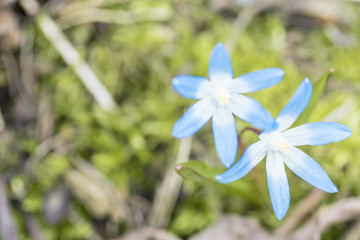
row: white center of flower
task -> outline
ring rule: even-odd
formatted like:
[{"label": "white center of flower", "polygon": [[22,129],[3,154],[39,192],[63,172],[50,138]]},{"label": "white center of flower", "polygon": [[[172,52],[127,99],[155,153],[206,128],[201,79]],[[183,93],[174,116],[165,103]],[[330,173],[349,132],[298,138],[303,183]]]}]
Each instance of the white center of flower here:
[{"label": "white center of flower", "polygon": [[288,141],[284,138],[280,132],[272,132],[266,133],[267,132],[260,134],[259,137],[261,140],[266,141],[267,145],[268,145],[269,149],[281,152],[286,152],[291,146]]},{"label": "white center of flower", "polygon": [[230,95],[231,94],[227,91],[223,91],[219,92],[217,95],[216,93],[216,98],[217,102],[221,105],[225,105],[229,103]]}]

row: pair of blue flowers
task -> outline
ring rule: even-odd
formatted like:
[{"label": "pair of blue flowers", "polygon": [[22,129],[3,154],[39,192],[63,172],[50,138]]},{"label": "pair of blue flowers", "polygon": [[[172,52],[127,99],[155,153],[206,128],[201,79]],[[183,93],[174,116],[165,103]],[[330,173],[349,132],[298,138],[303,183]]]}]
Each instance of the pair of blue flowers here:
[{"label": "pair of blue flowers", "polygon": [[[212,125],[216,150],[223,165],[229,169],[221,175],[215,176],[220,183],[228,183],[242,178],[266,156],[266,167],[268,187],[272,204],[275,214],[279,220],[283,218],[289,207],[290,201],[289,186],[285,170],[284,163],[297,175],[312,185],[324,191],[331,193],[337,192],[337,188],[332,182],[326,173],[316,161],[295,146],[305,145],[321,145],[340,141],[351,136],[351,131],[346,125],[330,122],[322,122],[308,123],[288,130],[308,104],[312,94],[312,85],[307,77],[300,85],[288,103],[279,114],[276,119],[256,101],[241,94],[257,91],[274,85],[280,82],[284,75],[284,71],[278,68],[270,68],[245,74],[234,79],[232,66],[229,54],[222,43],[218,43],[212,51],[208,68],[210,81],[203,77],[181,75],[176,77],[172,80],[173,88],[183,97],[200,100],[187,110],[183,116],[175,123],[172,133],[177,138],[187,137],[195,133],[212,117]],[[259,141],[249,146],[245,151],[239,161],[233,165],[237,153],[238,141],[234,115],[263,131],[259,135]]]}]

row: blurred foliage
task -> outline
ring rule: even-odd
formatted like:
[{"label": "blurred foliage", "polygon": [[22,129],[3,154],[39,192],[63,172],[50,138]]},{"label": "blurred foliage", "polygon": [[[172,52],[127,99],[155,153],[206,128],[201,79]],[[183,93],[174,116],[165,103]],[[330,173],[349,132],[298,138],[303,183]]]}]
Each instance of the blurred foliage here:
[{"label": "blurred foliage", "polygon": [[[44,196],[58,184],[63,184],[63,178],[68,170],[74,168],[73,160],[80,157],[91,163],[117,188],[129,196],[140,196],[147,203],[152,202],[157,185],[162,181],[166,165],[176,157],[178,141],[171,136],[171,130],[174,123],[193,102],[178,95],[172,90],[171,79],[178,74],[207,76],[207,66],[211,50],[217,42],[225,42],[232,30],[232,25],[240,8],[224,11],[215,10],[208,1],[155,1],[138,0],[134,1],[120,1],[108,9],[131,10],[152,7],[162,7],[172,11],[173,15],[166,21],[147,21],[125,25],[97,23],[80,24],[63,31],[114,97],[119,107],[113,112],[104,112],[95,102],[74,73],[63,61],[42,34],[32,23],[32,19],[26,17],[22,30],[34,35],[33,51],[36,101],[48,103],[45,111],[51,114],[48,138],[62,139],[45,148],[44,154],[36,155],[45,140],[38,135],[44,128],[41,114],[25,120],[15,111],[25,111],[27,107],[18,102],[21,94],[14,92],[14,83],[5,80],[7,76],[5,67],[0,66],[1,108],[6,124],[6,132],[2,132],[0,144],[0,169],[9,181],[8,193],[11,199],[20,201],[23,210],[35,213],[47,239],[87,239],[94,235],[96,218],[75,199],[71,203],[66,218],[56,225],[50,226],[43,217]],[[300,82],[307,76],[312,80],[319,79],[324,72],[331,68],[336,70],[330,79],[323,95],[310,116],[310,121],[332,120],[348,125],[353,130],[353,136],[345,141],[324,146],[304,147],[305,151],[322,165],[339,189],[339,194],[327,194],[324,203],[349,196],[359,196],[360,154],[360,108],[359,104],[360,22],[359,7],[351,4],[355,17],[352,23],[343,30],[345,37],[351,39],[351,45],[339,46],[327,35],[327,27],[308,28],[301,26],[286,24],[284,17],[276,11],[269,11],[255,17],[236,41],[236,46],[231,55],[235,76],[267,67],[281,67],[286,73],[284,80],[275,87],[248,94],[261,102],[275,117],[287,102]],[[224,211],[254,217],[271,229],[281,225],[273,213],[267,191],[265,167],[262,162],[252,173],[242,179],[240,185],[246,183],[255,187],[254,192],[246,191],[239,195],[199,182],[185,181],[182,191],[169,224],[169,229],[181,237],[187,237],[215,221]],[[221,169],[215,150],[210,124],[208,124],[194,136],[191,158]],[[288,172],[292,202],[288,215],[313,188],[292,173]],[[14,210],[22,239],[28,239],[21,214]],[[335,239],[346,225],[326,233],[327,239]],[[124,230],[123,221],[115,222],[118,235]],[[237,120],[238,131],[248,125]],[[30,162],[35,162],[31,171],[24,171]],[[254,136],[249,136],[244,143],[250,144]]]}]

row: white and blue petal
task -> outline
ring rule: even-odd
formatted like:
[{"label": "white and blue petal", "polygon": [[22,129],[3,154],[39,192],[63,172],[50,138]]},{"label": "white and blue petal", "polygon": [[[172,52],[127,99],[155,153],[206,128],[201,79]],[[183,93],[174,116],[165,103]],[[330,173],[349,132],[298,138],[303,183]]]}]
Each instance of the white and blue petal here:
[{"label": "white and blue petal", "polygon": [[326,173],[318,163],[309,156],[302,151],[295,147],[292,147],[283,153],[283,160],[290,170],[310,184],[318,188],[323,191],[330,192],[328,193],[333,193],[338,191],[336,186],[332,182]]},{"label": "white and blue petal", "polygon": [[283,161],[282,156],[279,152],[275,151],[268,151],[266,162],[267,181],[270,197],[275,214],[280,221],[285,215],[289,207],[290,201],[289,185]]},{"label": "white and blue petal", "polygon": [[290,144],[294,146],[307,145],[321,145],[341,141],[351,136],[351,132],[350,128],[344,125],[338,123],[330,122],[316,122],[314,123],[308,123],[288,130],[283,133],[283,137],[285,137]]},{"label": "white and blue petal", "polygon": [[278,68],[269,68],[260,70],[248,73],[240,76],[236,78],[228,84],[228,90],[233,93],[237,93],[239,94],[243,93],[247,93],[256,91],[273,86],[281,81],[285,73],[282,69]]},{"label": "white and blue petal", "polygon": [[312,86],[310,81],[307,77],[299,86],[294,94],[288,103],[282,110],[279,114],[276,120],[279,126],[279,130],[282,131],[288,129],[295,121],[298,117],[304,110],[308,104],[311,97],[312,91]]},{"label": "white and blue petal", "polygon": [[215,112],[216,106],[212,98],[208,97],[200,100],[190,107],[180,119],[175,123],[172,132],[173,137],[181,138],[186,137],[191,135],[198,131],[201,127],[202,128]]},{"label": "white and blue petal", "polygon": [[238,116],[242,120],[251,124],[255,127],[261,129],[265,129],[273,126],[274,120],[270,113],[256,101],[248,97],[241,95],[231,94],[228,105],[227,105],[234,115]]},{"label": "white and blue petal", "polygon": [[225,106],[218,106],[213,116],[212,123],[214,137],[216,150],[219,157],[225,167],[229,168],[234,162],[236,157],[238,144],[237,134],[234,116]]},{"label": "white and blue petal", "polygon": [[196,99],[203,98],[212,94],[213,92],[213,87],[208,79],[207,79],[203,77],[196,76],[180,75],[173,78],[172,83],[173,88],[182,96],[186,98]]},{"label": "white and blue petal", "polygon": [[235,181],[243,177],[250,171],[265,157],[267,149],[266,147],[266,143],[262,141],[258,141],[247,148],[240,159],[235,165],[230,168],[225,172],[215,177],[221,183],[227,183]]},{"label": "white and blue petal", "polygon": [[218,43],[214,48],[212,51],[210,58],[208,70],[209,74],[209,77],[212,82],[224,82],[229,81],[233,79],[233,70],[231,62],[230,56],[224,45],[222,43]]}]

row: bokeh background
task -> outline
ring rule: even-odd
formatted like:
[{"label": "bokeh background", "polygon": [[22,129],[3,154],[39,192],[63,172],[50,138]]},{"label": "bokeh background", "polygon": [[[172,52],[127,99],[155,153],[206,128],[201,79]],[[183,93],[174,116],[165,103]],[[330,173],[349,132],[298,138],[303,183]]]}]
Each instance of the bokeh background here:
[{"label": "bokeh background", "polygon": [[[360,139],[359,135],[360,117],[360,1],[312,0],[152,0],[0,0],[0,234],[3,239],[123,239],[193,239],[269,239],[360,239]],[[345,141],[322,146],[306,147],[302,149],[320,163],[340,190],[337,194],[326,194],[315,189],[289,171],[288,175],[292,200],[289,211],[282,221],[277,220],[272,209],[267,189],[264,161],[233,188],[223,187],[206,180],[182,179],[174,170],[175,163],[191,160],[199,161],[214,174],[224,171],[215,151],[210,123],[192,137],[181,140],[171,137],[172,125],[194,101],[180,97],[172,88],[170,79],[179,74],[207,76],[207,66],[211,50],[217,42],[223,42],[231,54],[235,76],[269,67],[281,67],[286,73],[283,81],[276,86],[249,95],[257,100],[275,116],[289,100],[299,83],[307,76],[314,83],[329,69],[336,70],[328,81],[324,92],[310,116],[309,121],[335,121],[350,126],[354,135]],[[256,141],[256,135],[245,131],[241,138],[246,145]],[[239,132],[247,126],[244,122],[236,121]]]}]

